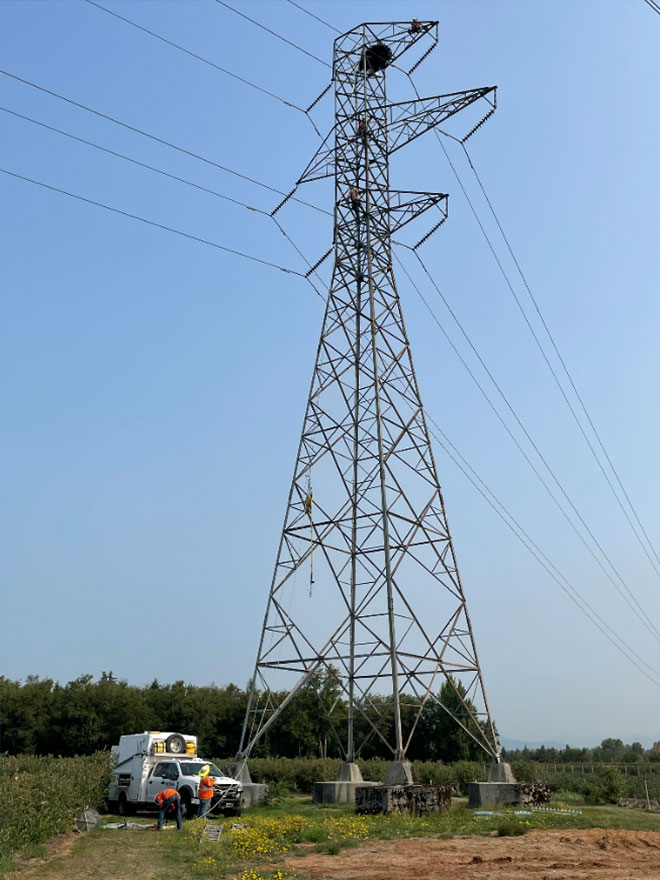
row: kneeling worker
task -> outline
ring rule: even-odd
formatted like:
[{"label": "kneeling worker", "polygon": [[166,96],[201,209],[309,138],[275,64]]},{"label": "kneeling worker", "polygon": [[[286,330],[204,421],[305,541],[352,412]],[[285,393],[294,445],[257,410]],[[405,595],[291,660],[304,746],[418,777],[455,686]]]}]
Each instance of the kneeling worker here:
[{"label": "kneeling worker", "polygon": [[210,769],[209,765],[204,765],[199,772],[200,780],[198,791],[199,803],[198,814],[198,818],[202,817],[210,810],[214,790],[215,778],[210,776]]},{"label": "kneeling worker", "polygon": [[176,819],[177,829],[181,830],[182,826],[181,803],[181,798],[179,792],[171,788],[167,788],[159,792],[155,797],[155,801],[160,808],[157,828],[158,832],[162,829],[163,821],[166,813],[172,809],[176,809]]}]

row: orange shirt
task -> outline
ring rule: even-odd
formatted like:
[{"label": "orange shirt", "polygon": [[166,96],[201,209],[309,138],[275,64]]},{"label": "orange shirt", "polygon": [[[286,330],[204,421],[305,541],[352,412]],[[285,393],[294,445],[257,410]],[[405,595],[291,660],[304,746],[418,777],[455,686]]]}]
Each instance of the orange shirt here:
[{"label": "orange shirt", "polygon": [[159,792],[155,799],[158,805],[162,807],[164,802],[173,795],[180,798],[178,791],[169,788]]},{"label": "orange shirt", "polygon": [[198,793],[200,800],[205,800],[211,798],[213,795],[213,787],[216,779],[207,775],[200,781]]}]

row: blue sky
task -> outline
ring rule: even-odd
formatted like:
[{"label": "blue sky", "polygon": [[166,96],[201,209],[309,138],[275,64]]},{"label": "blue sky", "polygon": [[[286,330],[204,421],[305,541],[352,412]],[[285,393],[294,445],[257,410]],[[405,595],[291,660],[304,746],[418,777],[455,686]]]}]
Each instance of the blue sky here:
[{"label": "blue sky", "polygon": [[[3,673],[16,679],[34,673],[61,680],[107,669],[138,684],[158,679],[245,684],[252,671],[322,317],[322,300],[299,278],[0,174],[2,213],[1,437],[2,487]],[[368,20],[440,19],[440,45],[415,75],[422,96],[497,84],[498,111],[468,143],[470,154],[578,389],[655,548],[660,551],[660,488],[658,474],[660,116],[657,111],[660,19],[642,0],[541,2],[306,2],[301,4],[342,31]],[[443,450],[436,448],[438,468],[493,714],[504,737],[594,743],[607,736],[660,738],[659,691],[578,610],[485,503]],[[319,144],[305,115],[79,0],[4,2],[0,5],[3,69],[286,193]],[[554,385],[435,138],[426,134],[392,161],[393,188],[450,192],[450,219],[419,252],[458,318],[583,517],[653,624],[660,629],[660,586]],[[644,661],[660,671],[658,642],[635,616],[557,509],[493,414],[402,272],[399,286],[426,411],[576,588]],[[290,242],[261,215],[1,112],[2,168],[295,270],[307,268]],[[106,6],[302,108],[329,84],[328,69],[215,2],[108,2]],[[0,105],[268,212],[280,200],[276,194],[0,74]],[[232,5],[329,62],[335,33],[285,0],[238,0]],[[291,204],[278,216],[291,239],[312,263],[331,245],[329,216]],[[531,304],[463,153],[448,141],[447,149],[521,301]],[[400,255],[438,319],[494,399],[492,386],[419,266],[405,252]],[[300,196],[327,208],[333,195],[326,183],[310,185]],[[326,98],[313,113],[323,135],[332,126],[332,101]],[[209,617],[217,623],[217,639],[201,643],[198,624]],[[410,98],[405,83],[391,79],[392,99]],[[527,442],[505,410],[502,415],[528,450]]]}]

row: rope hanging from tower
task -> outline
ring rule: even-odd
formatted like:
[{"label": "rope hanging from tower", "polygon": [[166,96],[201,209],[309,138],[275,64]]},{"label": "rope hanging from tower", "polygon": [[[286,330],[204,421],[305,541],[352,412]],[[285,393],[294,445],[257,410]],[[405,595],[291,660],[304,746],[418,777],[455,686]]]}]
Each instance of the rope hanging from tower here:
[{"label": "rope hanging from tower", "polygon": [[314,538],[313,529],[313,494],[310,475],[308,472],[307,479],[307,493],[304,500],[304,509],[309,518],[310,532],[310,569],[309,596],[311,599],[314,584],[313,567]]}]

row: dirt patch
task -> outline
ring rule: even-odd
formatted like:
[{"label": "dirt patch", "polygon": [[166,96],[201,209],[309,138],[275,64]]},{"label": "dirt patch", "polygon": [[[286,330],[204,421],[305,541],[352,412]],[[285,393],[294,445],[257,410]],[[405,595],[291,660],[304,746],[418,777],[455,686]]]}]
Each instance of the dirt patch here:
[{"label": "dirt patch", "polygon": [[[26,876],[25,870],[34,867],[38,867],[55,856],[65,856],[69,855],[78,836],[77,832],[67,832],[54,837],[44,845],[46,849],[46,856],[43,858],[27,858],[15,857],[14,861],[16,867],[16,871],[22,871],[21,877]],[[12,880],[15,872],[6,875],[7,880]]]},{"label": "dirt patch", "polygon": [[590,829],[568,832],[564,830],[534,831],[519,837],[472,837],[441,840],[431,838],[365,842],[360,848],[343,850],[336,856],[312,854],[300,858],[288,857],[286,865],[312,880],[411,880],[487,880],[492,877],[501,880],[638,880],[660,880],[660,832]]}]

